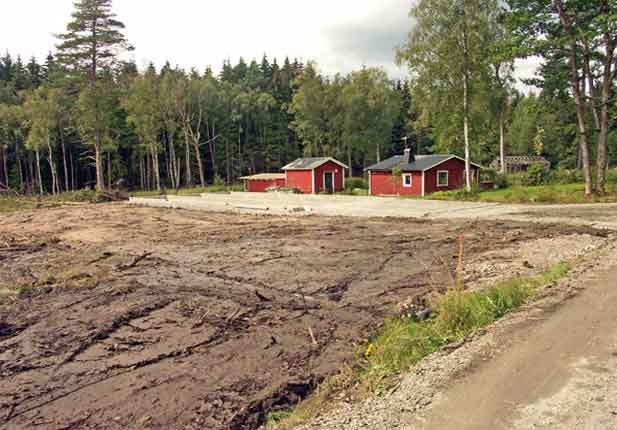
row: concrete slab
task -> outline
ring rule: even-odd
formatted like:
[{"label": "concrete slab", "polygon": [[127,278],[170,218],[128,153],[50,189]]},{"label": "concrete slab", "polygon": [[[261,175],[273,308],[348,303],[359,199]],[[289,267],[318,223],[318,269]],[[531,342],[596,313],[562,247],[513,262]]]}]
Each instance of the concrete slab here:
[{"label": "concrete slab", "polygon": [[167,196],[163,198],[131,198],[129,203],[159,207],[178,208],[224,212],[301,216],[311,214],[327,216],[370,217],[399,217],[441,219],[472,219],[529,221],[592,226],[617,230],[617,204],[563,205],[523,205],[471,202],[458,202],[387,197],[367,197],[335,195],[301,195],[282,193],[239,193],[203,194],[199,196]]}]

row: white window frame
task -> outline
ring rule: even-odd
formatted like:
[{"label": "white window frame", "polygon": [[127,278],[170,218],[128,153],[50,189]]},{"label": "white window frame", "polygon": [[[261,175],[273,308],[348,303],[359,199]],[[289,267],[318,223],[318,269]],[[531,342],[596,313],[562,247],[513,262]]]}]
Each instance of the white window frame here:
[{"label": "white window frame", "polygon": [[[448,187],[449,185],[449,171],[447,170],[438,170],[436,174],[436,183],[437,187]],[[446,175],[446,183],[444,184],[440,183],[440,175],[445,173]]]},{"label": "white window frame", "polygon": [[[403,187],[406,188],[412,188],[413,186],[413,175],[411,174],[404,174],[402,175]],[[409,178],[409,184],[406,183],[406,178]]]}]

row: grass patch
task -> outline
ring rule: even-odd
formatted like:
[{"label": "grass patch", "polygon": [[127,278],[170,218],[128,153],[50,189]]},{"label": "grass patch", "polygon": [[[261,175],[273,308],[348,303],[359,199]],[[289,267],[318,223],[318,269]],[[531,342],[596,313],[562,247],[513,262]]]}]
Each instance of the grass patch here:
[{"label": "grass patch", "polygon": [[52,207],[66,203],[100,203],[108,200],[103,194],[93,190],[80,190],[78,191],[61,193],[55,196],[51,195],[46,195],[39,197],[15,195],[0,197],[0,213],[9,213],[18,211]]},{"label": "grass patch", "polygon": [[496,321],[512,310],[528,302],[534,295],[538,288],[555,282],[565,277],[571,269],[569,264],[563,263],[554,266],[538,275],[503,281],[487,289],[480,291],[468,291],[461,287],[454,287],[435,299],[433,305],[434,315],[426,321],[417,321],[408,317],[394,318],[386,322],[365,349],[364,356],[355,369],[346,369],[323,384],[307,399],[290,411],[279,411],[269,414],[266,429],[271,430],[290,430],[323,412],[333,400],[338,392],[352,388],[361,392],[375,392],[387,386],[393,376],[405,371],[432,353],[449,344],[463,339],[479,329]]},{"label": "grass patch", "polygon": [[470,194],[463,190],[458,190],[443,192],[438,192],[431,195],[430,198],[440,200],[455,200],[472,201],[494,203],[525,203],[564,204],[601,203],[613,203],[617,202],[617,185],[613,183],[607,183],[607,194],[600,196],[595,195],[590,197],[584,196],[585,185],[582,183],[575,183],[571,184],[559,184],[535,186],[529,186],[515,185],[505,189],[482,191],[472,191]]},{"label": "grass patch", "polygon": [[367,196],[369,195],[369,191],[368,189],[358,188],[354,188],[352,189],[347,189],[341,192],[337,193],[338,194],[356,196]]},{"label": "grass patch", "polygon": [[0,197],[0,213],[8,213],[25,210],[30,210],[36,208],[37,204],[37,200],[33,198],[21,197]]},{"label": "grass patch", "polygon": [[420,322],[407,318],[398,318],[387,322],[382,329],[373,339],[367,349],[367,362],[362,371],[365,379],[370,379],[370,386],[376,386],[385,378],[408,368],[426,356],[445,345],[462,339],[475,331],[492,323],[502,317],[509,311],[517,308],[529,301],[539,287],[552,283],[566,276],[570,270],[570,266],[564,263],[552,267],[539,275],[504,281],[486,290],[471,292],[458,287],[450,289],[447,293],[436,299],[434,304],[435,316],[427,321]]}]

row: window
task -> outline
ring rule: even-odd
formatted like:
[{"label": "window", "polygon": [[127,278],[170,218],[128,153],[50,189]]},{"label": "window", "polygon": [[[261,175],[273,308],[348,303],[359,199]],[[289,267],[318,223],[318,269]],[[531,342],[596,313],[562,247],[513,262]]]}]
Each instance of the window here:
[{"label": "window", "polygon": [[411,188],[412,186],[412,175],[410,174],[404,174],[403,177],[403,187],[407,188]]},{"label": "window", "polygon": [[447,171],[438,171],[437,174],[437,186],[440,187],[447,187],[449,184],[449,172]]}]

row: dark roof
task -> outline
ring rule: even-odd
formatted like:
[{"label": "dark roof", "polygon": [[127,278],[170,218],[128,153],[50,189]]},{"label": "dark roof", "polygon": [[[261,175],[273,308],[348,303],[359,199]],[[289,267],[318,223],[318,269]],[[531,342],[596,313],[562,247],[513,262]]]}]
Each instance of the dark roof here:
[{"label": "dark roof", "polygon": [[331,161],[339,165],[344,168],[348,168],[346,165],[330,157],[311,157],[307,158],[300,158],[289,164],[283,167],[282,170],[312,170],[319,167],[327,162]]},{"label": "dark roof", "polygon": [[[391,171],[396,165],[400,166],[401,170],[405,172],[412,171],[426,171],[442,163],[451,159],[458,159],[462,160],[461,158],[454,155],[415,155],[415,161],[411,163],[403,163],[404,157],[403,155],[397,155],[364,169],[368,171]],[[478,164],[472,163],[475,167],[480,167]]]}]

